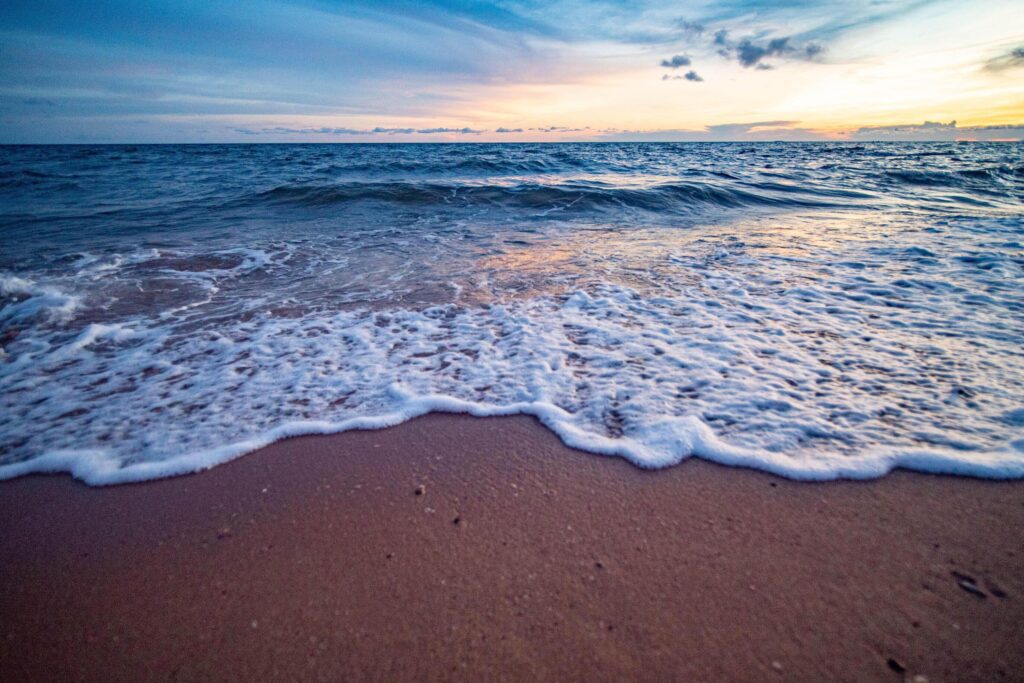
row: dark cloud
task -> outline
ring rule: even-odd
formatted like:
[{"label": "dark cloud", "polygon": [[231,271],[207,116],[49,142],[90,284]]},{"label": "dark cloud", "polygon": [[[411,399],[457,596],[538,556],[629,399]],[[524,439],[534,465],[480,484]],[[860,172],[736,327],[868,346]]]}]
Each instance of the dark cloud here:
[{"label": "dark cloud", "polygon": [[814,59],[823,53],[825,49],[824,46],[818,43],[809,43],[804,46],[804,53],[808,59]]},{"label": "dark cloud", "polygon": [[494,132],[499,134],[516,133],[520,133],[524,132],[522,128],[513,128],[513,129],[502,127],[498,127]]},{"label": "dark cloud", "polygon": [[742,40],[735,48],[735,54],[739,63],[746,68],[760,66],[762,60],[769,57],[787,55],[795,50],[789,43],[789,37],[771,39],[768,43],[761,45],[756,44],[749,39]]},{"label": "dark cloud", "polygon": [[672,69],[678,69],[678,68],[691,65],[691,59],[685,55],[675,55],[670,58],[661,60],[660,66]]},{"label": "dark cloud", "polygon": [[691,70],[682,75],[675,75],[671,76],[667,74],[663,75],[662,79],[663,81],[674,80],[684,80],[694,82],[703,82],[704,80],[695,70]]},{"label": "dark cloud", "polygon": [[735,49],[736,58],[743,67],[751,67],[757,65],[761,60],[769,55],[768,49],[754,44],[749,40],[745,38]]},{"label": "dark cloud", "polygon": [[990,60],[985,64],[985,68],[991,71],[1000,71],[1024,67],[1024,46],[1020,46],[1009,51]]},{"label": "dark cloud", "polygon": [[791,37],[778,37],[765,41],[752,38],[744,38],[735,43],[730,40],[728,32],[723,29],[715,33],[712,42],[719,55],[727,59],[734,59],[745,68],[753,68],[759,70],[772,70],[774,65],[763,61],[770,58],[795,59],[809,61],[815,60],[824,53],[825,48],[821,43],[813,42],[797,45]]}]

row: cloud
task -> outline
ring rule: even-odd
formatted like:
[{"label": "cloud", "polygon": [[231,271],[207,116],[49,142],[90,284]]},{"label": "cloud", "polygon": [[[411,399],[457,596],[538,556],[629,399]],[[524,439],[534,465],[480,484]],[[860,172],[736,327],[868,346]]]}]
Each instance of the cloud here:
[{"label": "cloud", "polygon": [[577,133],[589,131],[590,127],[578,128],[574,128],[562,126],[549,126],[547,127],[538,127],[528,129],[531,131],[543,133]]},{"label": "cloud", "polygon": [[741,65],[748,68],[757,65],[764,58],[775,55],[782,54],[786,51],[788,43],[788,38],[773,39],[765,46],[756,45],[749,39],[742,40],[735,48],[735,54],[737,59]]},{"label": "cloud", "polygon": [[766,64],[762,60],[774,57],[798,59],[809,61],[818,58],[825,50],[824,46],[818,43],[808,43],[799,46],[792,44],[792,37],[778,37],[759,44],[750,38],[746,38],[734,45],[729,45],[727,37],[723,43],[717,43],[726,47],[719,52],[724,56],[734,56],[740,65],[746,68],[755,68],[759,70],[769,70],[775,67],[770,64]]},{"label": "cloud", "polygon": [[985,68],[990,71],[1002,71],[1024,67],[1024,45],[1013,49],[986,62]]},{"label": "cloud", "polygon": [[436,128],[417,129],[411,132],[414,132],[420,134],[452,134],[475,135],[486,131],[474,129],[468,127],[458,128],[450,128],[440,127]]},{"label": "cloud", "polygon": [[[557,82],[566,67],[548,54],[563,34],[555,25],[529,16],[527,12],[493,2],[436,0],[260,0],[256,3],[108,0],[84,4],[75,0],[6,0],[0,3],[0,110],[16,118],[0,139],[68,140],[69,130],[89,130],[89,120],[112,129],[120,121],[143,115],[162,121],[169,134],[186,120],[197,122],[204,116],[264,117],[329,115],[432,120],[445,117],[446,108],[473,100],[475,90],[497,82]],[[38,116],[43,98],[54,103],[54,112],[75,119],[75,127],[51,117],[41,125]]]},{"label": "cloud", "polygon": [[277,126],[278,127],[267,127],[257,130],[246,128],[235,128],[234,131],[245,135],[339,135],[362,136],[389,135],[423,135],[444,134],[477,135],[488,131],[464,127],[460,128],[452,127],[419,128],[403,127],[376,127],[368,129],[362,129],[341,127],[297,128]]},{"label": "cloud", "polygon": [[678,69],[678,68],[691,65],[691,60],[688,56],[677,54],[668,59],[662,59],[659,66],[672,69]]},{"label": "cloud", "polygon": [[[339,128],[299,128],[277,127],[254,130],[250,128],[234,128],[234,132],[247,136],[268,135],[317,135],[388,136],[406,132],[425,134],[433,132],[447,132],[457,134],[496,134],[519,133],[553,134],[582,133],[597,141],[705,142],[828,141],[875,142],[904,141],[930,142],[979,141],[1024,141],[1024,123],[984,126],[959,127],[956,121],[944,122],[927,121],[917,124],[861,127],[852,132],[839,133],[822,131],[801,126],[798,120],[765,120],[752,122],[709,125],[699,129],[634,130],[612,128],[597,129],[554,126],[531,128],[498,128],[492,131],[461,128],[410,129],[380,127],[369,129]],[[669,79],[687,80],[684,76],[668,76]]]},{"label": "cloud", "polygon": [[684,19],[678,19],[674,22],[676,27],[685,34],[701,35],[705,30],[705,26],[701,23]]},{"label": "cloud", "polygon": [[675,80],[684,80],[692,82],[702,82],[705,80],[696,71],[691,70],[683,75],[677,75],[671,76],[667,74],[662,76],[662,81]]},{"label": "cloud", "polygon": [[736,123],[712,125],[697,130],[681,129],[651,130],[621,130],[607,133],[599,138],[608,141],[647,141],[670,142],[791,141],[818,141],[828,139],[824,134],[816,130],[799,127],[799,121],[781,120],[772,120],[746,123]]},{"label": "cloud", "polygon": [[[749,75],[823,58],[825,44],[836,53],[829,57],[856,70],[859,63],[952,48],[970,39],[977,69],[1013,78],[1024,63],[1024,47],[1002,17],[1011,15],[1013,0],[992,0],[993,10],[974,14],[970,37],[956,29],[972,13],[945,0],[796,0],[787,4],[776,0],[557,0],[258,0],[254,3],[114,0],[4,0],[0,5],[0,142],[148,141],[171,142],[266,139],[250,135],[304,136],[308,139],[465,139],[497,121],[539,122],[521,109],[525,87],[538,98],[531,111],[573,111],[562,120],[574,126],[624,124],[633,117],[604,77],[648,66],[654,90],[657,75],[693,83],[725,79],[706,65],[718,56]],[[920,95],[905,112],[977,112],[982,120],[1000,120],[1015,104],[982,83],[951,82],[951,90]],[[761,91],[729,92],[701,86],[718,121],[743,120],[766,105]],[[867,100],[847,109],[819,100],[814,115],[832,121],[878,108]],[[554,127],[522,133],[539,139],[591,137],[594,129]],[[570,87],[600,83],[579,107],[563,105]],[[466,126],[427,132],[438,122],[457,122]],[[298,132],[262,132],[284,123]],[[799,90],[803,84],[779,80],[778,86]],[[354,126],[316,128],[327,122]]]},{"label": "cloud", "polygon": [[910,124],[890,126],[861,127],[850,135],[850,140],[867,141],[954,141],[963,140],[986,141],[1024,141],[1024,123],[986,126],[959,127],[956,121],[946,123],[926,121],[921,124]]},{"label": "cloud", "polygon": [[735,61],[745,68],[760,70],[772,70],[774,65],[763,61],[771,58],[813,61],[822,56],[825,51],[825,45],[815,41],[800,42],[791,36],[780,36],[764,40],[764,34],[749,36],[738,40],[733,40],[729,29],[721,28],[714,31],[707,40],[706,45],[721,57]]},{"label": "cloud", "polygon": [[274,126],[257,129],[241,127],[232,128],[233,132],[248,136],[270,135],[277,136],[308,136],[313,135],[354,136],[433,135],[443,134],[472,136],[488,134],[517,134],[529,132],[544,134],[586,133],[594,131],[589,127],[575,127],[557,126],[537,127],[526,129],[519,127],[515,128],[501,127],[491,130],[466,127],[439,127],[423,128],[378,126],[371,128],[329,127],[311,127],[301,128],[281,126]]},{"label": "cloud", "polygon": [[804,53],[807,58],[812,60],[822,54],[825,50],[824,46],[818,43],[809,43],[804,46]]}]

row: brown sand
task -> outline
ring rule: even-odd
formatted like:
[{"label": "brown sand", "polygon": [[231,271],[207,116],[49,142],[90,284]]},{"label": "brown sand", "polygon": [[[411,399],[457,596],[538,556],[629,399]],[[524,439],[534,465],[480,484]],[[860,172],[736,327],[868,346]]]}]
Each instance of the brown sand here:
[{"label": "brown sand", "polygon": [[[529,417],[480,419],[431,415],[390,430],[290,440],[203,474],[146,484],[92,490],[63,476],[25,478],[0,485],[0,671],[4,680],[91,679],[458,679],[893,680],[1021,680],[1024,676],[1024,485],[900,473],[869,483],[801,484],[695,461],[661,472],[642,472],[622,461],[571,451]],[[973,577],[981,596],[964,589],[953,572]]]}]

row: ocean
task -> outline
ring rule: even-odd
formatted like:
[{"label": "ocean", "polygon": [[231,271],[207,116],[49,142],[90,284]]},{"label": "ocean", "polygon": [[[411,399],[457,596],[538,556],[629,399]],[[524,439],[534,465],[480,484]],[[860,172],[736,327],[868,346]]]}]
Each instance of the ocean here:
[{"label": "ocean", "polygon": [[59,470],[96,485],[160,478],[209,468],[286,437],[393,425],[430,411],[534,415],[569,445],[657,469],[693,456],[809,480],[879,477],[896,467],[981,477],[1024,478],[1024,146],[998,143],[832,143],[610,144],[3,146],[0,152],[0,479]]}]

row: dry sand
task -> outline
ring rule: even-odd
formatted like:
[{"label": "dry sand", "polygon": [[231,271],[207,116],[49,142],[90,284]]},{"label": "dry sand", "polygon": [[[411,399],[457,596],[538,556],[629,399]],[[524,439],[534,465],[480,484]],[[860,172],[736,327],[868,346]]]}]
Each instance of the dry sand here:
[{"label": "dry sand", "polygon": [[1024,482],[1003,483],[899,473],[868,483],[802,484],[694,461],[660,472],[643,472],[622,461],[571,451],[529,417],[479,419],[457,416],[429,416],[389,430],[287,440],[210,472],[145,484],[92,490],[64,476],[32,477],[0,484],[0,667],[3,679],[438,679],[913,680],[1022,680],[1024,672]]}]

